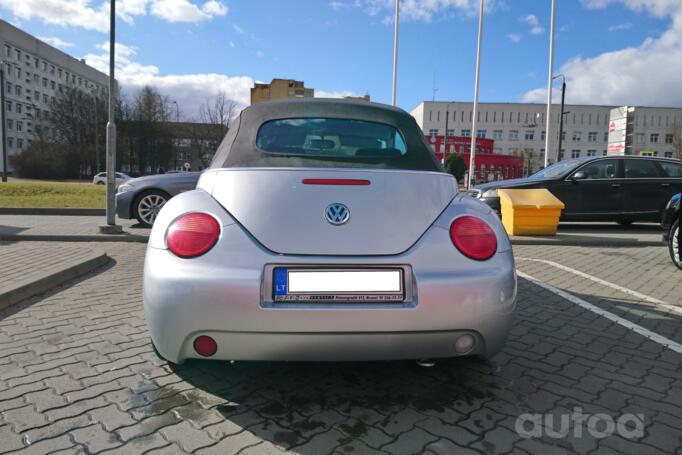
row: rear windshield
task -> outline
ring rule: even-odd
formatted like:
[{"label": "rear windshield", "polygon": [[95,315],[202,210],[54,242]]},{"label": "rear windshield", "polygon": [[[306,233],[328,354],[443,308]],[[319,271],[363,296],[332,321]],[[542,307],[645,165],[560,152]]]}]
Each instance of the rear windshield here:
[{"label": "rear windshield", "polygon": [[330,118],[293,118],[273,120],[264,123],[258,130],[256,142],[259,149],[266,153],[288,156],[309,157],[334,157],[351,159],[356,158],[361,162],[369,158],[403,157],[407,150],[404,138],[396,128],[387,124],[358,120]]}]

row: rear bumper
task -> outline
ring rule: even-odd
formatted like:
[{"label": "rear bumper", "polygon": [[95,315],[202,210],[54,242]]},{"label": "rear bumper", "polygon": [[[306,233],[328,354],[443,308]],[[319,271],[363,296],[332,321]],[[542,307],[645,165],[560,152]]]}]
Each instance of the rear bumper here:
[{"label": "rear bumper", "polygon": [[[512,250],[501,251],[488,261],[480,262],[463,258],[452,246],[447,229],[434,226],[406,253],[396,256],[350,257],[316,257],[275,255],[260,248],[236,225],[224,226],[221,239],[210,252],[193,260],[179,259],[164,249],[149,246],[146,254],[144,278],[144,307],[152,338],[159,352],[167,359],[179,363],[188,358],[202,358],[193,351],[193,340],[200,335],[209,335],[218,342],[218,351],[211,359],[232,360],[375,360],[457,356],[454,345],[458,336],[470,333],[476,340],[474,348],[465,354],[493,355],[503,347],[512,323],[516,294],[516,279]],[[365,304],[297,305],[273,304],[271,294],[263,287],[265,269],[272,265],[347,265],[352,267],[377,265],[410,266],[413,293],[401,304]]]}]

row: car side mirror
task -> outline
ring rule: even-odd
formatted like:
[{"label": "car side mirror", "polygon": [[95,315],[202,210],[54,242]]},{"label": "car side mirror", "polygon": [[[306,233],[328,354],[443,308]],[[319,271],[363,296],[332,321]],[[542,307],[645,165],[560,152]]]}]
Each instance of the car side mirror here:
[{"label": "car side mirror", "polygon": [[571,180],[582,180],[587,178],[588,177],[585,171],[578,171],[571,176]]}]

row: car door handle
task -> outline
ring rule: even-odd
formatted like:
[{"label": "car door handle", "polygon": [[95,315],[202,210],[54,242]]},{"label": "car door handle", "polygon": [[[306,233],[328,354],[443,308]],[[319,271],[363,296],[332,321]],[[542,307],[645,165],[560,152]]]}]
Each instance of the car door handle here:
[{"label": "car door handle", "polygon": [[621,186],[622,185],[618,183],[615,183],[611,184],[611,187],[614,188],[620,188]]},{"label": "car door handle", "polygon": [[671,185],[668,183],[661,183],[661,187],[667,188]]}]

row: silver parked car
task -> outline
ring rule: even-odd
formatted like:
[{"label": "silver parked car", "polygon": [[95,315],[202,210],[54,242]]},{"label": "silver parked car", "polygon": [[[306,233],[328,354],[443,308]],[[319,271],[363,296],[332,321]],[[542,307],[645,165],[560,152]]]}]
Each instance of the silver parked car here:
[{"label": "silver parked car", "polygon": [[497,216],[485,204],[458,193],[455,179],[441,169],[413,118],[402,110],[379,104],[347,100],[304,99],[259,103],[244,110],[219,147],[209,169],[203,172],[196,188],[169,200],[161,210],[152,229],[145,258],[143,293],[144,307],[153,344],[161,357],[178,364],[189,358],[268,360],[344,360],[411,359],[472,355],[491,356],[501,349],[510,330],[516,297],[516,279],[511,244]]},{"label": "silver parked car", "polygon": [[180,172],[145,176],[129,180],[119,186],[116,196],[116,206],[117,214],[120,218],[129,219],[136,218],[142,226],[149,227],[153,224],[161,208],[170,198],[182,192],[195,189],[200,173],[196,172]]}]

